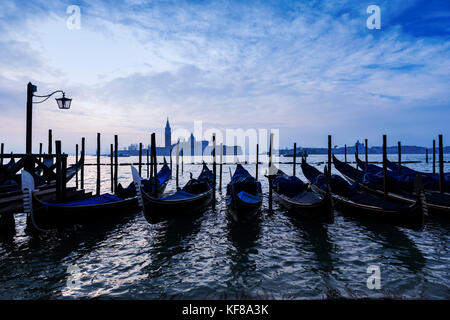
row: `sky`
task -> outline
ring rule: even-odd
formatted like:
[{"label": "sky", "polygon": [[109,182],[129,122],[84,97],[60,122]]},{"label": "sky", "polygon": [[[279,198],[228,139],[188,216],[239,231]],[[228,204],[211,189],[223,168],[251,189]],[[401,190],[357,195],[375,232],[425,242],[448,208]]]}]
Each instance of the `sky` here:
[{"label": "sky", "polygon": [[[30,81],[38,87],[37,94],[44,95],[62,88],[73,101],[71,110],[59,110],[53,98],[33,107],[33,147],[36,152],[40,141],[47,148],[47,131],[52,128],[54,139],[61,139],[64,152],[72,152],[82,137],[86,137],[88,153],[95,150],[96,132],[102,133],[102,150],[107,151],[116,133],[121,147],[137,142],[150,143],[150,132],[156,132],[158,145],[162,145],[165,122],[168,116],[173,130],[183,128],[192,130],[194,121],[203,121],[203,129],[279,129],[280,147],[305,146],[326,147],[328,134],[333,134],[333,145],[340,146],[368,138],[371,145],[380,145],[383,133],[388,135],[388,145],[395,145],[399,139],[405,145],[430,145],[438,134],[444,134],[444,144],[448,145],[450,110],[450,1],[431,0],[253,1],[170,1],[166,0],[82,1],[37,0],[33,1],[7,1],[0,1],[0,141],[5,143],[5,151],[24,152],[25,146],[26,85]],[[366,11],[369,5],[378,5],[381,11],[381,29],[369,29],[365,21],[372,15]],[[73,4],[80,7],[80,29],[67,28],[67,21],[73,14],[66,9]]]}]

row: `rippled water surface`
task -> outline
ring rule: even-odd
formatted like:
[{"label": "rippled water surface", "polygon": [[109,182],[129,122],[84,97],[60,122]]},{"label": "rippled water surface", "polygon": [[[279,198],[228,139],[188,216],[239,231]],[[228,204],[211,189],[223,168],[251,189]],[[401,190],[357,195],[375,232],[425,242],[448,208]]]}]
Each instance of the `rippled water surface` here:
[{"label": "rippled water surface", "polygon": [[[450,221],[430,218],[423,232],[416,232],[387,225],[351,219],[335,211],[335,223],[330,225],[297,220],[274,203],[274,213],[267,212],[267,182],[261,175],[264,168],[259,168],[265,194],[264,207],[258,220],[249,225],[235,225],[227,216],[222,194],[218,190],[216,207],[195,218],[149,225],[140,212],[119,221],[106,221],[102,225],[72,228],[52,235],[32,236],[25,231],[26,220],[23,214],[16,215],[16,236],[0,240],[0,299],[120,298],[135,299],[237,299],[246,298],[291,299],[362,298],[450,299],[450,258],[449,239]],[[381,290],[369,290],[366,286],[368,265],[379,265],[381,270]],[[95,189],[96,166],[86,166],[86,185],[89,190]],[[200,171],[201,165],[184,164],[184,173],[180,179],[181,185],[189,179],[189,171],[196,176]],[[68,268],[72,264],[79,268],[79,286],[70,286]],[[108,193],[110,186],[109,166],[102,166],[102,190]],[[121,166],[119,181],[127,185],[131,180],[129,166]],[[432,164],[419,163],[408,165],[412,168],[430,172]],[[223,169],[223,189],[229,180],[229,166],[234,172],[234,166],[225,165]],[[308,162],[315,163],[325,160],[325,156],[310,156]],[[405,155],[404,160],[423,160],[424,156]],[[166,188],[167,193],[173,192],[176,183],[174,178]],[[281,169],[292,173],[292,165],[282,164]],[[135,161],[135,158],[120,158],[121,163]],[[247,169],[254,174],[256,165],[246,165]],[[379,160],[380,156],[370,156],[370,160]],[[296,172],[302,177],[299,165]]]}]

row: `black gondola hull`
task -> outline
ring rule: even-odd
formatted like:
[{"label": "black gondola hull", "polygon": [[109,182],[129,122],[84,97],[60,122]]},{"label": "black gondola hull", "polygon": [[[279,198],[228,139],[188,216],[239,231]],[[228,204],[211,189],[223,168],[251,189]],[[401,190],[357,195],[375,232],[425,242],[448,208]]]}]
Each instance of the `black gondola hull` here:
[{"label": "black gondola hull", "polygon": [[279,204],[290,212],[295,217],[303,219],[325,221],[330,222],[334,221],[332,200],[330,195],[326,194],[320,202],[312,203],[303,203],[297,202],[290,198],[280,194],[274,191],[274,198]]},{"label": "black gondola hull", "polygon": [[[428,211],[429,214],[447,218],[450,218],[450,194],[440,194],[439,192],[431,191],[425,191],[425,198]],[[374,188],[362,183],[363,172],[354,168],[347,164],[340,161],[333,156],[333,162],[337,170],[351,183],[360,182],[360,186],[367,192],[380,196],[384,196],[384,190]],[[409,204],[415,204],[417,195],[403,191],[403,194],[400,194],[389,192],[387,194],[388,199]]]},{"label": "black gondola hull", "polygon": [[85,206],[48,206],[33,196],[33,213],[28,214],[28,226],[36,226],[40,229],[46,230],[65,227],[73,225],[83,225],[101,223],[108,219],[112,219],[116,217],[123,217],[139,211],[137,199],[135,198],[131,198],[120,201],[101,204]]},{"label": "black gondola hull", "polygon": [[247,222],[253,220],[257,215],[260,211],[262,202],[262,193],[257,196],[261,199],[257,202],[251,203],[243,201],[237,196],[232,197],[228,195],[226,199],[228,212],[229,214],[235,222]]},{"label": "black gondola hull", "polygon": [[202,213],[210,204],[212,200],[212,189],[209,190],[192,198],[177,200],[162,200],[157,198],[153,198],[143,192],[144,210],[144,216],[147,221],[152,224],[167,220],[183,217],[191,216]]},{"label": "black gondola hull", "polygon": [[[424,213],[426,213],[426,205],[419,199],[413,204],[406,206],[403,204],[399,204],[397,208],[386,208],[353,201],[349,198],[338,195],[331,190],[332,199],[336,209],[337,209],[345,215],[364,217],[381,222],[392,224],[398,226],[407,228],[418,231],[422,231],[424,224]],[[302,169],[305,176],[310,182],[313,191],[325,194],[325,191],[314,184],[315,178],[322,173],[305,162],[302,162]]]}]

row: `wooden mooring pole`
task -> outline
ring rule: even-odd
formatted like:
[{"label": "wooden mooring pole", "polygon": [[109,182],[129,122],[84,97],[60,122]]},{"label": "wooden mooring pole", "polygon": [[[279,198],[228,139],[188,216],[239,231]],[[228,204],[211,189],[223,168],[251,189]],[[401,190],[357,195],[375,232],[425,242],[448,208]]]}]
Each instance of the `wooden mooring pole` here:
[{"label": "wooden mooring pole", "polygon": [[444,193],[445,189],[444,186],[444,167],[443,148],[443,136],[441,133],[439,136],[439,185],[440,193]]},{"label": "wooden mooring pole", "polygon": [[118,135],[115,135],[114,138],[114,188],[115,192],[117,190],[118,182],[118,147],[119,149],[118,142]]},{"label": "wooden mooring pole", "polygon": [[219,190],[221,193],[222,189],[222,178],[223,160],[223,143],[221,143],[220,146],[220,155],[219,174]]},{"label": "wooden mooring pole", "polygon": [[297,151],[296,147],[296,143],[294,143],[294,147],[293,162],[293,176],[297,175],[296,174],[296,155]]},{"label": "wooden mooring pole", "polygon": [[428,148],[426,148],[426,162],[428,165],[429,160],[428,162]]},{"label": "wooden mooring pole", "polygon": [[147,173],[146,175],[148,180],[149,176],[149,172],[150,174],[149,169],[150,164],[149,157],[149,150],[147,147],[146,154],[146,165]]},{"label": "wooden mooring pole", "polygon": [[217,178],[216,180],[217,175],[216,168],[216,135],[214,132],[212,137],[213,145],[213,180],[214,178],[213,187],[213,206],[215,205],[216,197],[216,184]]},{"label": "wooden mooring pole", "polygon": [[172,155],[173,151],[173,147],[171,147],[170,150],[170,164],[171,178],[173,175],[173,160]]},{"label": "wooden mooring pole", "polygon": [[347,162],[347,146],[345,143],[344,150],[344,158],[345,156],[344,160],[346,164]]},{"label": "wooden mooring pole", "polygon": [[44,144],[40,143],[39,148],[39,156],[40,154],[39,159],[39,161],[42,162],[43,147],[43,145]]},{"label": "wooden mooring pole", "polygon": [[256,180],[258,180],[259,166],[259,145],[257,142],[256,147],[256,172],[255,176]]},{"label": "wooden mooring pole", "polygon": [[365,139],[365,154],[366,170],[365,170],[367,173],[368,169],[368,163],[369,165],[368,160],[368,139]]},{"label": "wooden mooring pole", "polygon": [[61,141],[57,140],[55,141],[56,155],[56,160],[55,158],[56,164],[56,197],[57,201],[61,201],[62,199],[62,184],[61,186],[62,177],[61,179],[62,174],[61,153]]},{"label": "wooden mooring pole", "polygon": [[398,173],[400,176],[401,172],[401,168],[402,158],[401,143],[402,142],[398,141]]},{"label": "wooden mooring pole", "polygon": [[433,139],[433,171],[432,171],[434,175],[436,172],[436,167],[435,169],[436,165],[436,140]]},{"label": "wooden mooring pole", "polygon": [[100,160],[101,148],[100,133],[97,133],[97,170],[96,189],[96,194],[99,195],[100,195],[101,189],[101,184],[100,186],[101,181],[101,177]]},{"label": "wooden mooring pole", "polygon": [[0,158],[0,165],[3,165],[3,161],[4,149],[4,143],[1,143]]},{"label": "wooden mooring pole", "polygon": [[177,143],[176,152],[176,188],[178,191],[179,183],[179,142]]},{"label": "wooden mooring pole", "polygon": [[332,136],[330,135],[328,135],[328,166],[327,171],[329,176],[331,177],[331,171],[332,148]]},{"label": "wooden mooring pole", "polygon": [[[83,191],[84,187],[84,163],[83,163],[80,170],[80,187]],[[85,158],[85,139],[86,138],[82,137],[81,146],[81,156],[84,160]]]},{"label": "wooden mooring pole", "polygon": [[[80,145],[76,144],[75,161],[75,163],[78,163],[79,146]],[[79,186],[79,177],[78,170],[76,170],[76,190],[78,190]]]},{"label": "wooden mooring pole", "polygon": [[61,167],[62,165],[61,174],[61,197],[63,201],[66,197],[67,187],[67,178],[66,180],[67,174],[67,154],[63,154],[61,160]]},{"label": "wooden mooring pole", "polygon": [[114,155],[113,144],[110,144],[110,176],[111,192],[114,193]]},{"label": "wooden mooring pole", "polygon": [[52,129],[49,129],[48,134],[48,154],[52,154],[52,143],[53,145],[52,138]]},{"label": "wooden mooring pole", "polygon": [[139,143],[139,158],[138,171],[140,176],[142,177],[142,143]]},{"label": "wooden mooring pole", "polygon": [[269,179],[269,204],[269,211],[272,211],[272,204],[273,200],[272,198],[273,194],[272,179],[272,171],[271,173],[272,162],[273,142],[273,138],[274,134],[272,133],[270,133],[269,153],[268,171]]},{"label": "wooden mooring pole", "polygon": [[387,136],[385,135],[383,135],[383,184],[384,194],[384,198],[387,199],[388,188],[387,171]]},{"label": "wooden mooring pole", "polygon": [[151,138],[151,143],[153,159],[153,164],[154,168],[153,169],[154,175],[153,179],[154,187],[154,197],[158,197],[158,193],[157,174],[157,160],[156,141],[156,137],[155,133],[152,133]]}]

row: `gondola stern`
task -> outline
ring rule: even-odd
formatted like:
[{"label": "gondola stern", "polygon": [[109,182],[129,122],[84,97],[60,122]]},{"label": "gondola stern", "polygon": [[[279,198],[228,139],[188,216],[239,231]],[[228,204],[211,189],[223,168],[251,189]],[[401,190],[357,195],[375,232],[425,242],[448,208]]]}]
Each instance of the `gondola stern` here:
[{"label": "gondola stern", "polygon": [[139,174],[138,170],[133,166],[131,166],[131,170],[133,179],[133,184],[135,185],[136,193],[138,201],[138,204],[141,209],[144,210],[144,203],[142,194],[141,183],[142,178],[141,177]]}]

